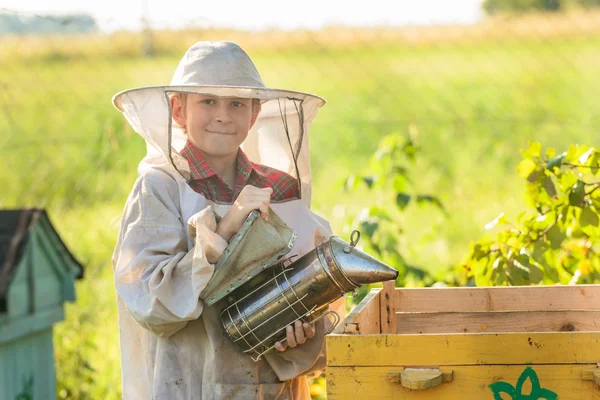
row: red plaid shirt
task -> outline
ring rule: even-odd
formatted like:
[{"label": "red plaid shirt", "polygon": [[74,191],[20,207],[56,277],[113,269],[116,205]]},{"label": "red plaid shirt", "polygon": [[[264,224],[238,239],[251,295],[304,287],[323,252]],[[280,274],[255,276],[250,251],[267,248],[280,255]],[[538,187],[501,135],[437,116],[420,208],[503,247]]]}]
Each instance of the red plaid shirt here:
[{"label": "red plaid shirt", "polygon": [[222,203],[233,203],[241,191],[247,184],[260,188],[271,187],[273,191],[270,201],[280,201],[299,198],[299,187],[297,179],[282,171],[259,164],[252,163],[240,148],[237,157],[237,175],[235,187],[233,190],[221,179],[204,159],[199,151],[188,141],[180,154],[189,162],[191,177],[189,184],[192,189],[212,201]]}]

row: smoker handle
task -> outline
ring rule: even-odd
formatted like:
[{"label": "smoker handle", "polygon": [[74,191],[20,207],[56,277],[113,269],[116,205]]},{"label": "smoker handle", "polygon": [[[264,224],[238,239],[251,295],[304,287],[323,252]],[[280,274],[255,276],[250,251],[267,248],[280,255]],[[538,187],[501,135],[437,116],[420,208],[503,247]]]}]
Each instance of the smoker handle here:
[{"label": "smoker handle", "polygon": [[[341,319],[338,313],[334,311],[327,311],[316,318],[310,321],[310,323],[313,323],[320,320],[328,315],[330,315],[333,317],[333,321],[331,326],[326,330],[325,334],[328,334],[332,332],[339,323]],[[282,345],[287,339],[285,338],[281,340]],[[276,347],[272,346],[269,350],[273,349]]]},{"label": "smoker handle", "polygon": [[[309,322],[313,323],[323,318],[328,315],[331,315],[333,318],[333,322],[331,326],[327,330],[324,334],[328,334],[332,332],[340,321],[341,319],[338,313],[334,311],[327,311],[316,318]],[[260,360],[263,355],[269,352],[275,348],[275,344],[269,348],[261,353],[256,357],[252,357],[254,361]],[[283,338],[280,342],[285,343],[287,339]]]},{"label": "smoker handle", "polygon": [[[328,315],[330,315],[333,317],[333,321],[331,326],[326,330],[325,334],[328,334],[332,332],[336,327],[339,323],[341,319],[338,313],[334,311],[327,311],[316,318],[310,321],[310,323],[313,323],[320,320]],[[280,343],[284,343],[287,339],[285,337]]]},{"label": "smoker handle", "polygon": [[330,315],[333,317],[333,321],[331,325],[324,334],[328,334],[332,332],[337,326],[341,320],[341,319],[338,313],[334,311],[327,311],[319,317],[315,319],[315,321],[324,317],[328,315]]}]

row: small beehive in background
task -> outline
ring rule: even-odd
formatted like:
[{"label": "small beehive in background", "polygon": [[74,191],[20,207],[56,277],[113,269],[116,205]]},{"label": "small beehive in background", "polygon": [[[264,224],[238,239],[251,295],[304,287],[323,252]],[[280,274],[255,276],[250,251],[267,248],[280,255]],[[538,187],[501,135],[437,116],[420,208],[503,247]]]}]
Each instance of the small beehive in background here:
[{"label": "small beehive in background", "polygon": [[0,210],[0,399],[48,399],[56,397],[56,389],[52,329],[53,324],[64,319],[63,302],[75,300],[75,279],[80,279],[84,273],[82,267],[72,256],[50,222],[45,211],[37,209],[25,210]]}]

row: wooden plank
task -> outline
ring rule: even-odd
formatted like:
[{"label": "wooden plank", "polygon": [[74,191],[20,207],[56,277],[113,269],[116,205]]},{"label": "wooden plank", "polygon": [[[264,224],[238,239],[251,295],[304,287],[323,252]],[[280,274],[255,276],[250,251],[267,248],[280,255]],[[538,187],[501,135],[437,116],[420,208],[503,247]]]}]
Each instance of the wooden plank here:
[{"label": "wooden plank", "polygon": [[600,310],[600,285],[587,285],[565,286],[498,287],[427,288],[396,288],[396,312],[452,312],[471,311],[482,312],[486,311],[575,310]]},{"label": "wooden plank", "polygon": [[[540,388],[549,390],[557,394],[559,400],[600,400],[600,389],[592,380],[584,380],[581,376],[596,368],[595,364],[582,365],[515,365],[493,366],[446,366],[439,369],[443,371],[453,371],[452,382],[445,382],[434,388],[419,390],[406,389],[399,383],[390,382],[389,373],[402,370],[389,367],[327,367],[327,400],[361,399],[402,400],[463,400],[467,399],[478,400],[494,399],[494,394],[489,386],[496,382],[504,382],[515,388],[520,377],[526,370],[530,375],[532,369],[539,380]],[[497,398],[508,399],[523,399],[531,393],[532,383],[531,378],[522,386],[521,395],[512,397],[505,394]],[[546,399],[551,397],[540,396],[539,399]]]},{"label": "wooden plank", "polygon": [[326,337],[327,355],[328,366],[371,366],[394,365],[423,366],[434,365],[515,364],[535,363],[546,364],[596,363],[600,358],[600,332],[559,332],[557,333],[503,333],[399,335],[349,335],[331,334]]},{"label": "wooden plank", "polygon": [[600,332],[600,311],[529,311],[525,312],[484,312],[454,313],[396,313],[397,327],[397,333],[404,334],[445,333],[472,333],[485,332],[489,333],[502,332],[544,332],[581,331]]},{"label": "wooden plank", "polygon": [[334,331],[334,333],[357,334],[377,334],[381,333],[380,326],[380,314],[379,291],[382,289],[372,289],[365,297]]},{"label": "wooden plank", "polygon": [[379,292],[380,310],[380,319],[381,333],[385,333],[390,334],[397,333],[396,327],[397,323],[395,308],[395,301],[394,297],[395,293],[395,281],[387,281],[383,283],[383,289]]}]

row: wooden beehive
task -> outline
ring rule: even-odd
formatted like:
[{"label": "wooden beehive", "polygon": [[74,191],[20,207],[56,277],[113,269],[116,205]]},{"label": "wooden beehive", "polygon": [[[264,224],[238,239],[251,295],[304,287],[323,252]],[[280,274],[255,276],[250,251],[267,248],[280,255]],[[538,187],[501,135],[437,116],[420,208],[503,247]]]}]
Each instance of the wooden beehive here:
[{"label": "wooden beehive", "polygon": [[496,400],[503,399],[554,399],[569,400],[600,399],[600,285],[529,287],[434,288],[414,289],[394,288],[392,283],[385,282],[383,289],[373,289],[333,333],[327,336],[327,386],[328,400],[343,399],[417,399],[421,400],[456,399]]},{"label": "wooden beehive", "polygon": [[44,210],[29,209],[27,210],[0,210],[0,399],[49,399],[56,398],[56,383],[52,334],[52,325],[64,319],[63,305],[65,301],[75,301],[75,279],[82,278],[83,268],[72,256],[52,226]]}]

